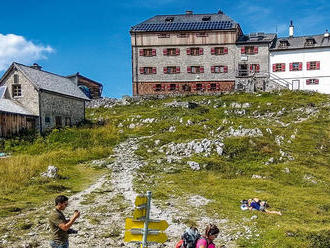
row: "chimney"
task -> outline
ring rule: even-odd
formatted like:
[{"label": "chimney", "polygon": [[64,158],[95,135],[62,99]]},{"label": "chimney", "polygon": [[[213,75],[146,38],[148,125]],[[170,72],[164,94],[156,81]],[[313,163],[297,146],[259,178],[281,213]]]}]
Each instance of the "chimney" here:
[{"label": "chimney", "polygon": [[324,38],[329,38],[330,34],[329,36],[329,33],[327,28],[324,34]]},{"label": "chimney", "polygon": [[186,10],[186,15],[192,15],[193,13],[194,12],[190,10]]},{"label": "chimney", "polygon": [[36,63],[35,63],[31,66],[29,67],[34,69],[38,70],[41,70],[42,67]]},{"label": "chimney", "polygon": [[289,37],[293,37],[294,33],[294,29],[293,22],[291,19],[289,29]]},{"label": "chimney", "polygon": [[224,13],[221,9],[220,11],[219,9],[218,14],[224,14]]}]

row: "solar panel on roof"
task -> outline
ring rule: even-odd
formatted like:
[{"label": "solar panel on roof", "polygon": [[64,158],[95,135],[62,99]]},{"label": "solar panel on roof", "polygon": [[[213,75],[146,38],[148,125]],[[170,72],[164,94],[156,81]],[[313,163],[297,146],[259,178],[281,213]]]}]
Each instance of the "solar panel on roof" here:
[{"label": "solar panel on roof", "polygon": [[183,23],[166,23],[146,24],[142,24],[134,26],[131,30],[134,31],[170,31],[191,30],[206,30],[217,29],[215,30],[231,29],[233,25],[233,23],[229,21],[219,21],[215,22],[205,22]]}]

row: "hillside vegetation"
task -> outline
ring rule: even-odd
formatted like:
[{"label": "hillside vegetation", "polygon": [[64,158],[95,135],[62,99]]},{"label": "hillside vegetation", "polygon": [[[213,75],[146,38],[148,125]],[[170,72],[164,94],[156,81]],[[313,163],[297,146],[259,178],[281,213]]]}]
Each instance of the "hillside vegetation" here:
[{"label": "hillside vegetation", "polygon": [[[283,91],[278,93],[242,94],[227,94],[219,96],[191,96],[138,101],[128,100],[128,104],[88,109],[87,116],[90,123],[80,127],[60,130],[55,130],[45,137],[27,138],[2,141],[2,150],[11,153],[11,157],[0,160],[0,215],[4,218],[36,206],[62,192],[66,194],[77,192],[93,181],[100,174],[104,173],[104,169],[94,168],[89,161],[109,157],[115,145],[131,137],[143,137],[136,153],[147,163],[139,169],[139,176],[134,179],[134,189],[138,192],[152,191],[154,200],[159,207],[166,208],[168,204],[174,204],[185,213],[186,218],[171,220],[193,226],[203,216],[226,219],[234,226],[249,226],[254,232],[249,236],[241,236],[235,244],[241,247],[330,247],[330,201],[329,197],[330,169],[330,96],[315,93]],[[240,200],[254,197],[266,199],[272,208],[282,212],[282,216],[265,214],[260,212],[240,211]],[[40,175],[51,163],[59,168],[61,177],[57,180],[43,179]],[[210,200],[207,204],[199,209],[192,207],[187,198],[198,195]],[[0,233],[8,231],[3,228]],[[233,232],[241,232],[236,228]]]}]

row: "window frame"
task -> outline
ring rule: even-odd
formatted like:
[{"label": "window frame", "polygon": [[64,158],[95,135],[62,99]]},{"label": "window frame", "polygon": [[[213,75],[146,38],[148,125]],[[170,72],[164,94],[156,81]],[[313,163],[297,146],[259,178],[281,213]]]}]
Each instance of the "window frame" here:
[{"label": "window frame", "polygon": [[21,84],[12,84],[12,95],[14,98],[18,97],[22,97],[22,89]]}]

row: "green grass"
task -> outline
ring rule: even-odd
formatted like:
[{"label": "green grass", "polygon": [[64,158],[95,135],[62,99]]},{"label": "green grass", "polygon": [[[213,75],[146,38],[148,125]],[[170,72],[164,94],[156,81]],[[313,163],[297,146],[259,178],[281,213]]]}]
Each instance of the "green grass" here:
[{"label": "green grass", "polygon": [[[184,199],[188,196],[198,194],[212,200],[209,204],[196,211],[190,211],[184,200],[179,208],[185,212],[185,219],[172,221],[188,224],[194,224],[205,215],[211,218],[215,216],[228,219],[231,226],[240,226],[244,218],[250,219],[253,214],[259,217],[253,221],[244,222],[244,224],[256,229],[260,236],[253,236],[250,240],[240,239],[236,243],[242,247],[329,247],[330,213],[329,187],[330,163],[330,96],[315,93],[283,91],[279,93],[269,93],[251,94],[241,93],[218,96],[189,96],[156,100],[148,100],[141,103],[109,108],[87,109],[87,115],[91,122],[105,121],[104,127],[91,124],[78,128],[55,130],[45,137],[8,140],[2,143],[2,150],[14,154],[10,158],[0,161],[0,215],[4,216],[16,213],[24,209],[50,199],[57,194],[69,191],[73,193],[82,189],[104,170],[90,167],[87,161],[108,157],[115,145],[129,137],[147,136],[136,153],[149,163],[140,169],[134,183],[135,191],[141,193],[151,189],[153,198],[161,207],[166,208],[162,201],[173,199]],[[159,151],[160,146],[172,143],[184,143],[196,139],[217,139],[217,135],[223,135],[231,128],[238,129],[243,128],[258,128],[263,132],[263,137],[227,137],[223,139],[224,151],[222,157],[213,152],[208,158],[199,153],[176,163],[168,163],[163,160],[161,164],[156,163],[156,159],[164,159],[166,155]],[[284,214],[280,216],[257,212],[241,211],[239,200],[256,197],[267,200],[274,210],[279,210]],[[59,167],[61,178],[54,181],[42,179],[39,174],[46,169],[49,163]],[[194,109],[188,109],[165,107],[164,103],[174,101],[195,101],[199,106]],[[251,107],[245,109],[246,115],[238,115],[230,105],[234,103],[249,103]],[[116,205],[115,210],[121,212],[127,208],[122,198],[119,196],[113,200]],[[193,160],[203,165],[201,171],[192,171],[185,162]],[[308,107],[318,111],[311,117],[305,112]],[[145,118],[155,118],[154,123],[141,123]],[[118,236],[118,232],[114,230],[108,232],[107,237]],[[275,137],[284,137],[280,147],[275,141]],[[294,159],[282,158],[282,150]],[[252,175],[261,175],[265,179],[251,179]],[[167,132],[171,126],[176,126],[176,132]],[[274,163],[265,164],[270,158],[274,158]],[[154,150],[156,139],[161,144]],[[132,123],[136,124],[135,128],[129,128]],[[21,223],[23,229],[29,224]],[[193,125],[187,125],[188,119]],[[305,111],[295,111],[301,108]],[[92,194],[88,200],[93,200]],[[91,219],[93,223],[98,221]]]}]

